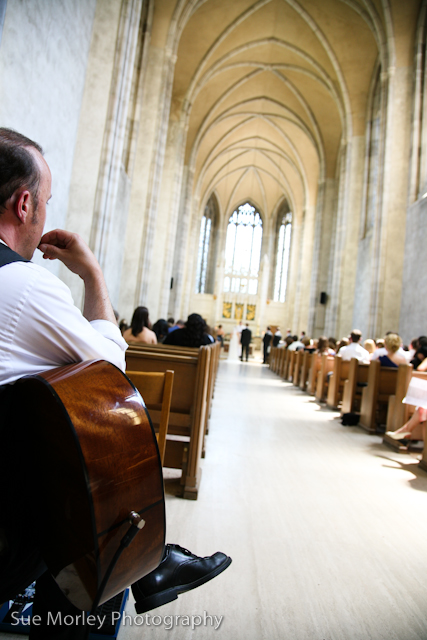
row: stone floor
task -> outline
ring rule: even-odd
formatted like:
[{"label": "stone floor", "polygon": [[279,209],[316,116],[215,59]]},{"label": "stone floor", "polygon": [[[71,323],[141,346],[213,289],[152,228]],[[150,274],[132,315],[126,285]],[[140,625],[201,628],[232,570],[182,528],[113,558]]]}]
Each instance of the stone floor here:
[{"label": "stone floor", "polygon": [[[166,477],[167,541],[178,543],[204,556],[220,549],[233,557],[232,566],[211,582],[150,613],[147,618],[135,617],[131,598],[127,606],[127,618],[119,633],[119,640],[135,640],[139,638],[189,640],[427,640],[427,473],[417,468],[417,457],[388,450],[379,436],[369,435],[357,427],[342,427],[337,416],[288,383],[283,382],[258,361],[246,363],[220,362],[198,501],[186,501],[174,496],[176,482],[170,472]],[[17,639],[16,635],[0,634],[0,638]]]}]

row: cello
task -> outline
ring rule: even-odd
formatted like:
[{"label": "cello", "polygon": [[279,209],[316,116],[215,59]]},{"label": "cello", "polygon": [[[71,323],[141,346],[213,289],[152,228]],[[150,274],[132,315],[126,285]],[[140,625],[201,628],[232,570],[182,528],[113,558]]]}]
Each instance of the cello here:
[{"label": "cello", "polygon": [[157,567],[163,556],[165,540],[165,512],[162,471],[156,437],[143,400],[127,376],[111,363],[98,360],[63,366],[37,375],[25,376],[11,386],[16,408],[30,440],[30,454],[36,466],[33,493],[38,494],[37,522],[33,528],[43,558],[49,570],[68,599],[78,608],[86,611],[106,601]]}]

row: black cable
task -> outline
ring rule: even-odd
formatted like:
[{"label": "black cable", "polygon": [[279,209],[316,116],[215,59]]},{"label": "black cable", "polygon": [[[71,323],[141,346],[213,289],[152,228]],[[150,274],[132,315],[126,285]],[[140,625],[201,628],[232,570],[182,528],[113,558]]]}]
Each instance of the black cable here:
[{"label": "black cable", "polygon": [[[142,529],[145,524],[145,522],[137,512],[131,511],[129,515],[129,521],[131,522],[131,526],[123,537],[110,563],[99,587],[91,609],[89,615],[94,615],[100,601],[105,588],[118,560],[124,549],[128,547],[135,537],[138,532]],[[90,632],[90,626],[87,625],[84,637],[84,640],[88,640]]]}]

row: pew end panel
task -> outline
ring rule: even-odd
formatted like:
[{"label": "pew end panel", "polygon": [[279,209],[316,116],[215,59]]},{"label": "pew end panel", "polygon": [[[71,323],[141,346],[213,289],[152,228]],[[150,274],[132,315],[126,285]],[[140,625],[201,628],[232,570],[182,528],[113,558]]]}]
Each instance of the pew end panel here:
[{"label": "pew end panel", "polygon": [[327,397],[327,406],[332,409],[337,410],[342,401],[344,385],[349,375],[350,361],[344,360],[338,355],[335,357],[332,375],[330,376]]},{"label": "pew end panel", "polygon": [[[167,350],[143,349],[129,349],[126,353],[127,369],[135,371],[164,371],[169,369],[174,371],[174,381],[165,454],[165,466],[173,465],[172,468],[180,468],[182,472],[181,482],[184,486],[183,495],[189,499],[197,499],[201,476],[200,459],[201,461],[208,406],[208,392],[211,356],[212,350],[210,346],[202,346],[189,356]],[[153,421],[157,420],[157,414],[153,412]],[[178,435],[178,440],[171,438]]]},{"label": "pew end panel", "polygon": [[[386,426],[388,400],[390,396],[396,394],[396,389],[398,377],[398,367],[383,367],[378,360],[374,360],[369,364],[368,386],[363,389],[359,425],[367,431],[371,433],[377,433],[382,431],[382,427]],[[401,367],[406,367],[409,365],[401,365]]]}]

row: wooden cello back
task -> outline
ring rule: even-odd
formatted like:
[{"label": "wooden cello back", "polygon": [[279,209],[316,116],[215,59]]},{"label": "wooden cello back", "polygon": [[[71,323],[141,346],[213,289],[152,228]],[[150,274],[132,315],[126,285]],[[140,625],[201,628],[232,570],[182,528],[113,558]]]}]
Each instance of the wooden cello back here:
[{"label": "wooden cello back", "polygon": [[64,367],[21,379],[15,386],[15,392],[29,408],[30,423],[28,427],[35,460],[37,489],[40,500],[37,533],[45,562],[67,597],[80,609],[90,610],[106,571],[124,535],[129,528],[129,513],[136,510],[147,523],[119,558],[101,599],[102,603],[157,567],[163,555],[165,532],[163,481],[156,438],[141,396],[123,373],[112,364],[102,361],[94,361]]}]

